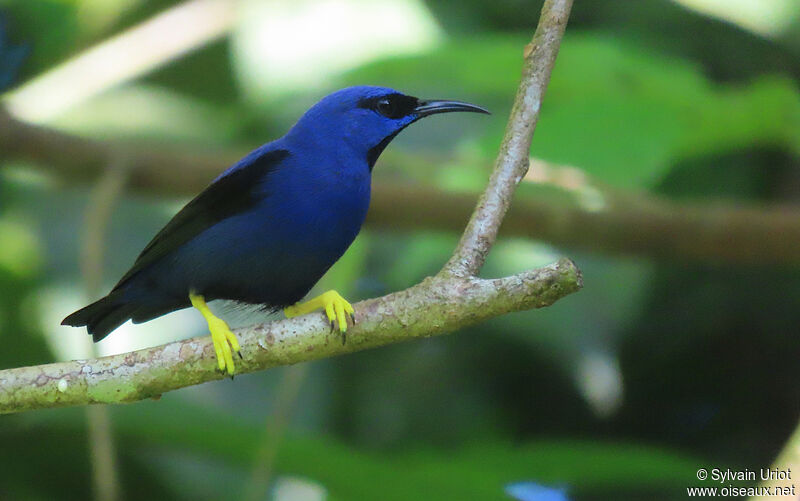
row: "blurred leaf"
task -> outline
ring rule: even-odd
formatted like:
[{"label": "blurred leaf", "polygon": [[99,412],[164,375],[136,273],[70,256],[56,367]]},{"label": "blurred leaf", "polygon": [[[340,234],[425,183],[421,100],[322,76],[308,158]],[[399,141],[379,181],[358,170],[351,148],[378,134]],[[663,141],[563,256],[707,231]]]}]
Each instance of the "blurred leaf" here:
[{"label": "blurred leaf", "polygon": [[172,63],[156,69],[153,73],[146,77],[146,82],[155,84],[217,104],[235,104],[239,95],[230,60],[230,52],[227,40],[220,40],[185,55]]},{"label": "blurred leaf", "polygon": [[[747,85],[720,85],[710,82],[695,65],[619,39],[592,33],[574,33],[565,39],[548,91],[532,149],[533,155],[556,163],[576,165],[605,182],[626,187],[654,186],[677,161],[688,157],[735,150],[755,146],[783,146],[800,154],[800,98],[796,85],[787,78],[777,76],[760,78]],[[485,35],[455,40],[425,55],[385,60],[368,65],[343,76],[344,83],[389,82],[394,86],[419,95],[445,94],[460,97],[468,93],[493,110],[502,120],[492,118],[492,132],[480,141],[485,162],[493,157],[503,132],[505,119],[519,75],[520,55],[527,37]]]},{"label": "blurred leaf", "polygon": [[[612,497],[620,489],[658,492],[668,488],[678,490],[692,479],[698,464],[706,464],[702,460],[645,446],[608,443],[592,443],[569,440],[539,440],[519,447],[501,443],[473,443],[455,450],[416,449],[382,454],[360,452],[329,439],[309,435],[290,434],[278,455],[277,469],[280,474],[299,475],[321,483],[335,499],[364,499],[405,500],[418,498],[423,493],[429,499],[458,499],[491,500],[502,499],[504,486],[521,478],[549,484],[566,484],[574,487],[576,493],[605,493]],[[228,415],[217,414],[170,397],[158,402],[147,402],[111,408],[116,428],[128,454],[134,452],[143,462],[152,457],[156,445],[161,451],[193,451],[197,461],[217,464],[217,468],[233,473],[215,476],[217,492],[206,492],[207,500],[239,490],[239,485],[229,483],[224,479],[238,477],[232,469],[247,469],[255,446],[254,438],[260,431],[258,424],[248,424]],[[47,428],[52,434],[83,426],[80,408],[25,415],[23,422],[28,429]]]},{"label": "blurred leaf", "polygon": [[515,36],[492,34],[482,34],[473,38],[455,39],[439,46],[424,54],[383,59],[346,73],[341,77],[342,83],[348,85],[366,84],[387,85],[421,96],[436,97],[433,92],[447,91],[451,97],[467,94],[494,96],[504,96],[503,101],[510,107],[518,83],[522,51],[527,40],[524,36]]},{"label": "blurred leaf", "polygon": [[8,273],[18,278],[30,278],[41,269],[42,260],[40,243],[30,227],[22,222],[8,217],[0,217],[0,242],[4,243],[0,247],[0,272]]},{"label": "blurred leaf", "polygon": [[[729,21],[704,14],[675,1],[653,0],[607,0],[600,2],[576,2],[571,11],[567,37],[579,31],[601,31],[617,38],[630,40],[641,46],[655,47],[667,54],[694,60],[703,65],[703,72],[716,79],[726,80],[751,78],[756,75],[785,72],[796,78],[800,75],[800,61],[798,57],[800,4],[792,0],[753,2],[747,4],[766,12],[777,8],[782,26],[795,22],[785,33],[770,39],[742,28]],[[481,0],[428,0],[428,4],[448,32],[472,37],[477,32],[494,31],[531,30],[537,23],[542,1],[500,0],[489,2]],[[727,9],[737,10],[738,2],[713,2]],[[693,2],[697,4],[709,4],[709,2]]]}]

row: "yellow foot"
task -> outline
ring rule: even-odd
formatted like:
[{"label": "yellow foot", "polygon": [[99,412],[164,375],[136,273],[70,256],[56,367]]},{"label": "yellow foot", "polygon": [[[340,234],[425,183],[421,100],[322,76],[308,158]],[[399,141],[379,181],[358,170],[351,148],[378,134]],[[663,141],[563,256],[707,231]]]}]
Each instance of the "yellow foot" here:
[{"label": "yellow foot", "polygon": [[190,293],[189,297],[192,304],[203,315],[207,322],[214,346],[218,363],[219,370],[227,373],[233,378],[235,368],[232,353],[233,350],[241,358],[240,347],[237,339],[228,326],[223,320],[215,316],[208,307],[203,296]]},{"label": "yellow foot", "polygon": [[343,345],[346,340],[345,336],[348,326],[347,317],[349,317],[355,325],[355,319],[354,310],[350,303],[343,298],[336,290],[331,290],[324,293],[319,296],[304,303],[298,303],[284,309],[284,313],[287,318],[290,318],[305,314],[321,308],[325,311],[332,330],[334,329],[337,323],[342,336]]}]

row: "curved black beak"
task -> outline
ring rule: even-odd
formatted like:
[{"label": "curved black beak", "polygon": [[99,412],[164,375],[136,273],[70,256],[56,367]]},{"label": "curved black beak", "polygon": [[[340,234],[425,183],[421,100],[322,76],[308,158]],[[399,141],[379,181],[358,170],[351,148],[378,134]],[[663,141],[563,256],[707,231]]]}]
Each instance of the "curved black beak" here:
[{"label": "curved black beak", "polygon": [[475,112],[479,113],[490,114],[488,110],[479,106],[463,102],[447,100],[420,100],[414,109],[414,113],[420,118],[434,114],[452,112]]}]

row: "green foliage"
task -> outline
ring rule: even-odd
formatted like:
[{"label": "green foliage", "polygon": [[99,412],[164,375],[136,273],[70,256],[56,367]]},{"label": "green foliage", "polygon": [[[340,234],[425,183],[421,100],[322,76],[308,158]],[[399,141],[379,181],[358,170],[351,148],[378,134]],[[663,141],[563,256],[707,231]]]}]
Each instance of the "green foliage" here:
[{"label": "green foliage", "polygon": [[[287,435],[277,454],[276,475],[305,477],[326,487],[330,499],[503,499],[504,484],[524,480],[571,486],[576,499],[683,499],[699,465],[766,467],[797,422],[798,337],[800,281],[795,270],[668,263],[577,253],[541,242],[500,240],[482,274],[504,276],[567,254],[584,270],[585,290],[549,309],[507,316],[454,337],[398,346],[313,364]],[[679,199],[797,203],[800,148],[799,23],[776,39],[763,38],[663,0],[577,2],[542,110],[531,154],[551,162],[573,165],[606,185]],[[281,96],[249,96],[245,103],[234,65],[236,53],[227,38],[197,49],[138,79],[104,92],[58,118],[55,125],[96,138],[147,140],[162,146],[245,149],[281,134],[321,93],[349,84],[385,84],[422,97],[466,99],[491,108],[492,117],[432,118],[403,132],[381,158],[373,174],[386,183],[410,181],[471,194],[482,188],[499,144],[518,82],[522,51],[539,8],[512,0],[491,2],[440,0],[425,2],[447,33],[440,45],[415,55],[381,59]],[[222,499],[246,485],[265,414],[272,413],[279,380],[273,371],[163,396],[162,401],[112,408],[126,499]],[[29,169],[0,159],[0,346],[0,364],[3,368],[52,361],[42,322],[65,305],[43,299],[53,287],[66,287],[73,301],[83,300],[78,261],[87,191],[46,181],[22,182],[8,171]],[[0,417],[0,465],[0,499],[87,499],[91,494],[83,411],[73,409]],[[5,0],[11,45],[31,48],[20,73],[21,83],[180,2],[120,2],[118,9],[80,0]],[[441,267],[456,243],[457,234],[381,231],[365,233],[319,285],[358,299],[408,287]],[[138,195],[123,198],[110,224],[107,275],[110,286],[178,204]],[[600,414],[585,387],[601,378],[581,372],[588,357],[598,352],[619,364],[622,392],[612,413]],[[554,187],[523,185],[520,196],[559,201],[574,195]],[[135,326],[130,335],[156,338],[152,325]],[[164,342],[177,335],[162,326]]]},{"label": "green foliage", "polygon": [[[800,100],[795,82],[782,77],[764,77],[745,84],[716,84],[705,77],[700,67],[637,46],[632,42],[597,33],[582,33],[569,35],[562,46],[532,147],[532,155],[551,162],[577,166],[597,178],[620,187],[651,187],[661,181],[674,163],[688,157],[715,154],[762,146],[785,148],[795,152],[800,151]],[[500,141],[511,96],[517,84],[520,64],[520,48],[527,42],[525,37],[492,36],[455,40],[425,55],[394,59],[371,64],[347,74],[346,83],[386,80],[422,95],[435,92],[467,93],[486,103],[502,119],[492,120],[492,131],[479,143],[486,164],[492,158]]]},{"label": "green foliage", "polygon": [[[677,492],[694,475],[699,459],[654,447],[630,444],[606,444],[574,440],[536,440],[521,446],[500,442],[486,443],[472,442],[447,451],[418,446],[390,453],[364,452],[328,438],[293,433],[286,437],[277,459],[276,472],[309,479],[324,485],[333,499],[371,499],[404,500],[417,498],[494,500],[502,498],[503,487],[510,482],[531,479],[544,483],[568,485],[573,492],[597,495],[621,488],[628,491],[651,492],[661,489]],[[125,462],[148,464],[162,486],[176,482],[187,490],[166,487],[171,495],[181,499],[218,499],[232,492],[238,493],[248,472],[249,462],[261,431],[260,426],[172,398],[157,402],[148,402],[113,408],[113,416]],[[23,433],[29,441],[29,450],[41,450],[47,445],[37,438],[37,430],[48,430],[42,437],[52,440],[82,432],[84,414],[78,409],[66,409],[26,416],[0,431],[0,436]],[[215,473],[213,482],[201,482],[205,490],[200,491],[171,476],[178,472],[166,459],[190,453],[201,464],[208,464]],[[15,489],[31,480],[36,459],[33,455],[30,471],[20,468],[21,478],[6,488]],[[69,461],[78,454],[64,451],[62,460]],[[87,486],[75,486],[77,494]]]}]

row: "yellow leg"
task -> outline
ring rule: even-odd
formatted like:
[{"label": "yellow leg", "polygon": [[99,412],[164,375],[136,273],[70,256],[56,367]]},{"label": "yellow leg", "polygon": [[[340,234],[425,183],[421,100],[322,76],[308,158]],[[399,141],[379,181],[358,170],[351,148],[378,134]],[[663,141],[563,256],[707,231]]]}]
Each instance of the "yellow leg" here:
[{"label": "yellow leg", "polygon": [[290,318],[308,313],[318,309],[324,309],[332,330],[338,322],[339,331],[343,334],[343,340],[348,327],[347,318],[349,316],[355,325],[354,308],[339,293],[334,290],[330,290],[304,303],[298,303],[284,309],[285,317]]},{"label": "yellow leg", "polygon": [[237,339],[228,326],[223,320],[215,316],[208,307],[203,296],[190,293],[189,297],[192,304],[206,319],[212,338],[220,371],[225,372],[232,376],[235,372],[235,368],[232,355],[232,350],[236,352],[241,358],[240,347]]}]

